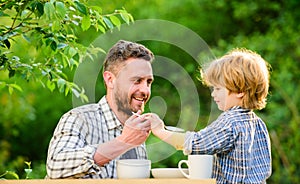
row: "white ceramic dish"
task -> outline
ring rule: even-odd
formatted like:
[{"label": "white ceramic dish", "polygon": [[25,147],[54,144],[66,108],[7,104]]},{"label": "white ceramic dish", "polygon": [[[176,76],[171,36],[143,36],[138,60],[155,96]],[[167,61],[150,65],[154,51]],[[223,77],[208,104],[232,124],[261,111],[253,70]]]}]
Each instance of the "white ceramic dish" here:
[{"label": "white ceramic dish", "polygon": [[[151,169],[152,176],[155,178],[185,178],[183,174],[182,174],[178,168],[155,168]],[[188,173],[188,169],[183,169],[183,170],[187,175]]]},{"label": "white ceramic dish", "polygon": [[150,176],[151,162],[150,160],[134,159],[124,159],[120,160],[117,160],[117,177],[121,179],[128,178],[149,178]]}]

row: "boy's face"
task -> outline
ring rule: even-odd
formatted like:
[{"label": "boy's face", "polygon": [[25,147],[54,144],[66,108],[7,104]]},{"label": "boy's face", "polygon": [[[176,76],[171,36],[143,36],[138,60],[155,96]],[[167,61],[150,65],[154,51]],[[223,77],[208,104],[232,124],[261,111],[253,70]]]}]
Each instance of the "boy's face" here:
[{"label": "boy's face", "polygon": [[242,104],[242,98],[243,94],[239,93],[229,92],[225,87],[219,86],[213,86],[213,89],[211,95],[216,103],[218,107],[219,110],[224,111],[228,110],[229,109],[234,106],[241,106]]}]

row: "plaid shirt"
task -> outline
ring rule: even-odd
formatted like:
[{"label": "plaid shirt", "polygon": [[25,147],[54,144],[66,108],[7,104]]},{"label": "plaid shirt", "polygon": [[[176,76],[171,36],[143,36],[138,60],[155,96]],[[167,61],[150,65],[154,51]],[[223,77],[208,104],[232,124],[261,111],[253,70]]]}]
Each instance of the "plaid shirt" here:
[{"label": "plaid shirt", "polygon": [[271,175],[271,152],[269,135],[265,124],[253,111],[244,109],[240,107],[234,107],[224,112],[218,117],[218,119],[208,126],[198,132],[187,132],[186,136],[184,154],[215,154],[215,158],[212,177],[217,179],[217,183],[265,183],[267,178]]},{"label": "plaid shirt", "polygon": [[55,130],[48,149],[47,168],[47,178],[116,178],[116,160],[123,158],[133,158],[146,159],[147,156],[144,144],[128,151],[129,154],[125,154],[113,160],[101,167],[95,164],[93,157],[99,144],[112,140],[121,134],[123,126],[110,108],[104,95],[98,104],[90,104],[75,108],[62,116]]}]

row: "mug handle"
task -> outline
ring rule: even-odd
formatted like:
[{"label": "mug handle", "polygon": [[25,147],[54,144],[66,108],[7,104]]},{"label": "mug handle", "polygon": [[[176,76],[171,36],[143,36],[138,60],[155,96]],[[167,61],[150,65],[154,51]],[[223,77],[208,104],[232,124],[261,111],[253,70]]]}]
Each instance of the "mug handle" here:
[{"label": "mug handle", "polygon": [[186,160],[180,160],[178,164],[179,171],[187,178],[190,178],[190,175],[186,174],[182,169],[181,165],[184,163],[189,167],[188,161]]}]

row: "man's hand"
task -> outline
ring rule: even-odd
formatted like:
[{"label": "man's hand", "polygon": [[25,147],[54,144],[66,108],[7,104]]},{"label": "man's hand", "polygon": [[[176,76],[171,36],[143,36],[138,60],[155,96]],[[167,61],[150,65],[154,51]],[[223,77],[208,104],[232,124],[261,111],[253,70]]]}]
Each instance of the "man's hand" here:
[{"label": "man's hand", "polygon": [[131,116],[125,123],[123,129],[122,134],[115,139],[112,140],[99,145],[94,156],[94,161],[100,166],[102,166],[110,161],[123,154],[127,151],[144,143],[150,134],[151,127],[151,123],[150,122],[147,118],[148,115],[140,115],[140,111],[139,113]]},{"label": "man's hand", "polygon": [[122,133],[117,139],[118,140],[131,145],[134,147],[139,145],[145,142],[149,135],[150,135],[151,125],[150,121],[148,119],[148,114],[141,115],[139,114],[135,114],[128,118],[124,125]]}]

